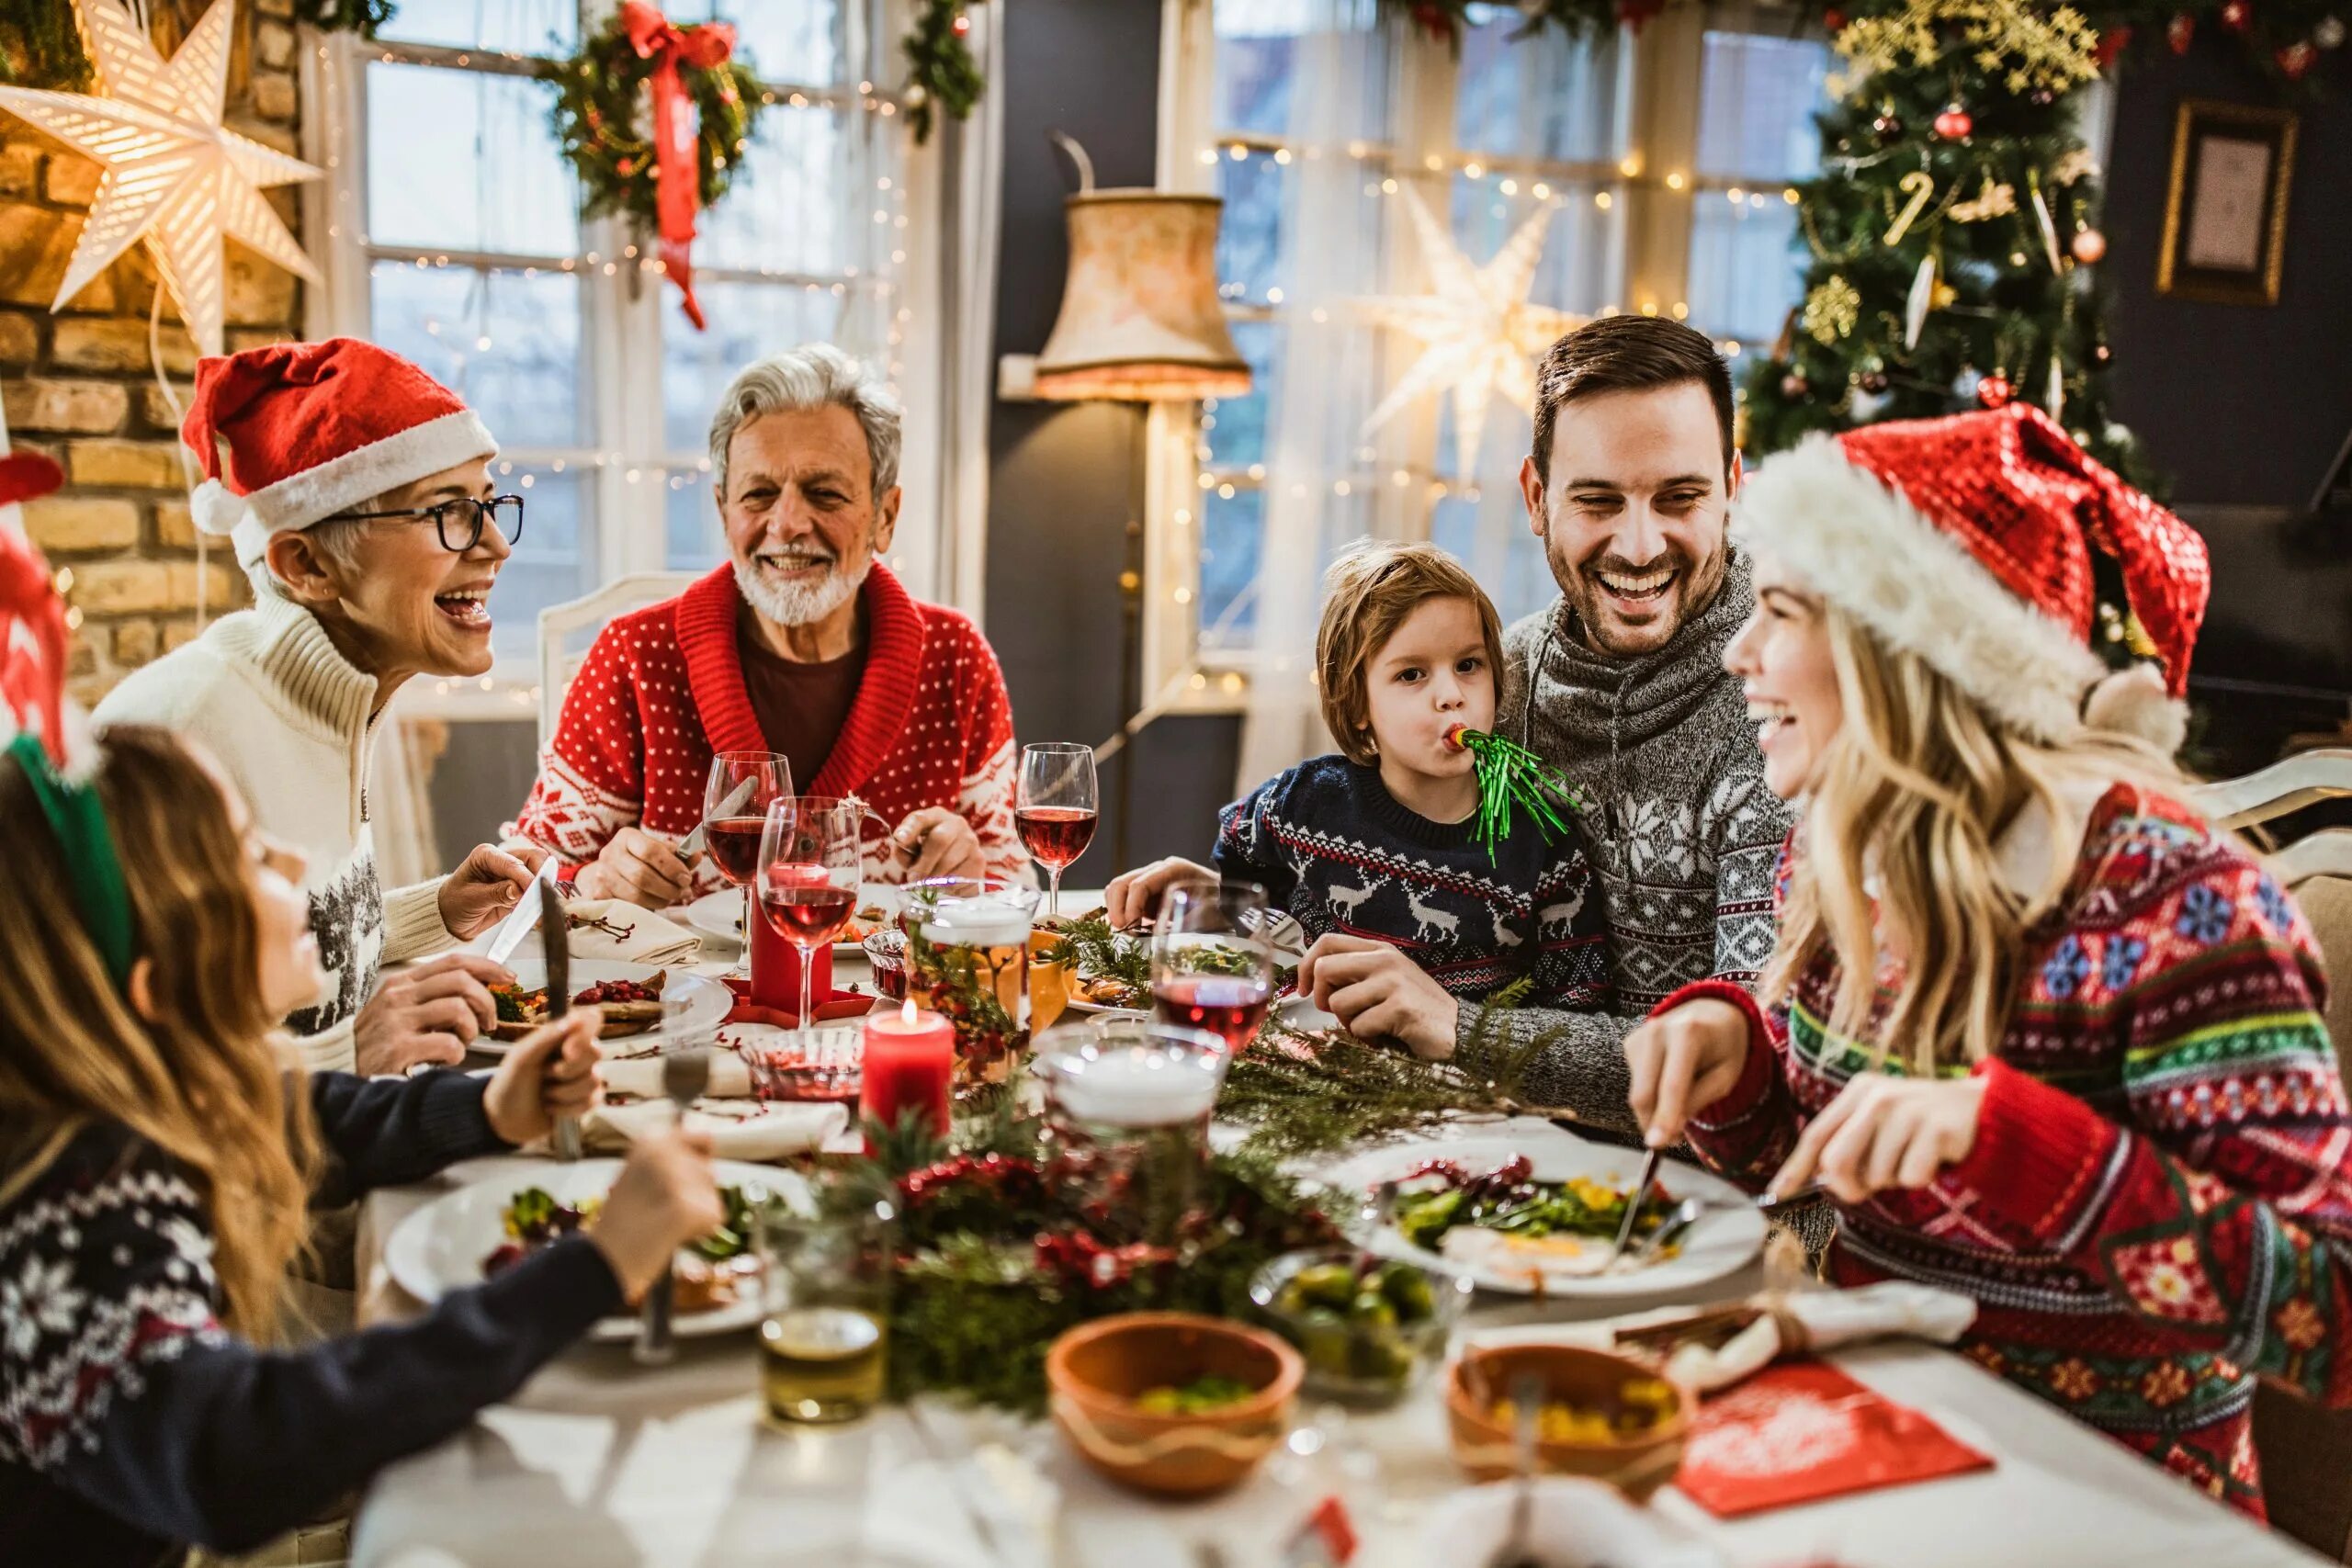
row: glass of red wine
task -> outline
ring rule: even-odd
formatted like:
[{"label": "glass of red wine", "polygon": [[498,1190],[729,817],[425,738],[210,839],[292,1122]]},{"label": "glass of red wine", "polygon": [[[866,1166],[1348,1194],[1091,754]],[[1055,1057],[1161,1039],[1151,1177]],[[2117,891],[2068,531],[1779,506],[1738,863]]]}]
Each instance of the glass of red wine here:
[{"label": "glass of red wine", "polygon": [[1046,867],[1049,878],[1048,918],[1057,917],[1058,883],[1063,871],[1084,852],[1095,831],[1099,814],[1095,761],[1091,747],[1072,743],[1039,743],[1023,748],[1014,815],[1017,832],[1033,857]]},{"label": "glass of red wine", "polygon": [[816,950],[831,942],[855,912],[860,883],[860,838],[865,809],[861,802],[827,797],[785,795],[773,801],[766,811],[757,863],[756,886],[762,915],[777,933],[795,944],[800,954],[800,1018],[804,1050],[813,1036],[811,972]]},{"label": "glass of red wine", "polygon": [[776,799],[793,795],[789,762],[784,755],[753,751],[724,751],[715,754],[707,781],[703,819],[707,846],[713,863],[729,885],[743,889],[744,906],[740,935],[748,953],[751,934],[752,901],[768,808]]},{"label": "glass of red wine", "polygon": [[1182,883],[1163,895],[1152,938],[1151,970],[1156,1015],[1162,1021],[1216,1033],[1237,1054],[1253,1039],[1268,1010],[1273,989],[1273,957],[1265,890],[1252,883]]}]

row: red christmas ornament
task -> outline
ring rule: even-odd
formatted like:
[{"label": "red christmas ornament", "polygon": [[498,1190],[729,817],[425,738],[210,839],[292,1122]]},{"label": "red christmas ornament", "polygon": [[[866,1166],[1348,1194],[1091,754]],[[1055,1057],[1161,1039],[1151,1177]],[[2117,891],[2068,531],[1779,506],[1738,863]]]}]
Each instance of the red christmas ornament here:
[{"label": "red christmas ornament", "polygon": [[1976,389],[1976,395],[1982,406],[1989,410],[1997,410],[2007,405],[2014,398],[2014,389],[2008,380],[1997,374],[1989,374],[1981,378]]},{"label": "red christmas ornament", "polygon": [[1967,138],[1973,131],[1973,117],[1956,105],[1939,113],[1933,121],[1933,130],[1939,138],[1950,141],[1956,141]]},{"label": "red christmas ornament", "polygon": [[1456,38],[1453,20],[1451,15],[1442,6],[1425,0],[1413,6],[1412,14],[1416,21],[1435,39],[1451,43]]},{"label": "red christmas ornament", "polygon": [[2252,22],[2252,10],[2250,0],[2226,0],[2219,14],[2222,24],[2232,31],[2243,33],[2247,30]]},{"label": "red christmas ornament", "polygon": [[2086,228],[2076,231],[2070,243],[2070,251],[2075,260],[2085,265],[2097,265],[2107,253],[2108,246],[2103,233],[2095,229]]},{"label": "red christmas ornament", "polygon": [[2128,26],[2119,26],[2102,35],[2094,50],[2095,59],[2102,68],[2112,64],[2132,38],[2132,28]]},{"label": "red christmas ornament", "polygon": [[1834,34],[1843,30],[1849,20],[1844,11],[1834,6],[1825,10],[1822,19],[1825,28]]},{"label": "red christmas ornament", "polygon": [[2169,47],[2176,55],[2185,55],[2190,47],[2194,35],[2195,26],[2193,18],[2186,14],[2177,15],[2167,25],[2166,37]]},{"label": "red christmas ornament", "polygon": [[1618,0],[1617,14],[1619,20],[1637,35],[1645,23],[1664,10],[1666,0]]},{"label": "red christmas ornament", "polygon": [[967,35],[972,28],[968,15],[959,11],[955,17],[951,25],[953,31],[959,36]]},{"label": "red christmas ornament", "polygon": [[2299,81],[2315,62],[2317,51],[2309,41],[2300,41],[2278,50],[2274,57],[2280,72],[2289,81]]}]

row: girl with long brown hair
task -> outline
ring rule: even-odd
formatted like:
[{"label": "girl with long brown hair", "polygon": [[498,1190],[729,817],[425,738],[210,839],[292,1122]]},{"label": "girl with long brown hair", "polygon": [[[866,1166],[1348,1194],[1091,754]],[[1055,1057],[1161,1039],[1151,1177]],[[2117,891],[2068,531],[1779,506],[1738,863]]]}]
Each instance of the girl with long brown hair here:
[{"label": "girl with long brown hair", "polygon": [[[2087,457],[2038,409],[1880,425],[1814,441],[1767,464],[1738,503],[1734,536],[1754,558],[1758,608],[1725,656],[1758,719],[1768,784],[1800,808],[1776,878],[1777,945],[1758,999],[1721,983],[1686,987],[1627,1041],[1634,1109],[1655,1146],[1683,1137],[1710,1167],[1785,1195],[1818,1184],[1840,1222],[1828,1263],[1838,1283],[1908,1279],[1973,1295],[1979,1312],[1963,1348],[1988,1366],[2221,1496],[2261,1511],[2248,1409],[2257,1375],[2337,1404],[2352,1395],[2352,1125],[2336,1057],[2317,1010],[2325,986],[2309,928],[2261,863],[2198,812],[2173,764],[2188,660],[2208,589],[2203,546],[2187,527]],[[2110,676],[2091,650],[2094,553],[2116,561],[2138,626],[2164,668]]]},{"label": "girl with long brown hair", "polygon": [[675,1136],[638,1147],[594,1225],[410,1322],[300,1348],[282,1349],[282,1281],[305,1234],[306,1203],[341,1201],[374,1185],[420,1179],[456,1159],[513,1147],[593,1104],[598,1091],[592,1011],[540,1031],[485,1080],[439,1070],[400,1081],[300,1072],[277,1023],[317,991],[322,977],[294,856],[263,835],[217,773],[164,731],[119,728],[105,735],[87,784],[60,774],[30,735],[0,750],[0,840],[10,847],[0,886],[0,1534],[13,1561],[141,1565],[175,1559],[187,1545],[243,1551],[320,1512],[385,1462],[450,1435],[652,1280],[676,1248],[720,1219],[706,1145]]}]

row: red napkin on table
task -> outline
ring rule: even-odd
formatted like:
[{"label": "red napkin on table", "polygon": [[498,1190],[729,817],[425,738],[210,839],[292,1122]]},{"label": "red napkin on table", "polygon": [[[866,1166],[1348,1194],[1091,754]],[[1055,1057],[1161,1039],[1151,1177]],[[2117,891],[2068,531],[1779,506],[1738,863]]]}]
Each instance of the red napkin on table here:
[{"label": "red napkin on table", "polygon": [[[801,1021],[797,1010],[770,1008],[751,1001],[751,982],[747,979],[729,976],[723,981],[736,999],[725,1024],[763,1024],[797,1028]],[[871,992],[830,988],[812,998],[815,1021],[858,1018],[870,1011],[876,998]]]},{"label": "red napkin on table", "polygon": [[1889,1401],[1830,1364],[1802,1359],[1775,1366],[1703,1403],[1689,1438],[1675,1484],[1709,1512],[1724,1517],[1990,1468],[1993,1459],[1956,1440],[1922,1413]]}]

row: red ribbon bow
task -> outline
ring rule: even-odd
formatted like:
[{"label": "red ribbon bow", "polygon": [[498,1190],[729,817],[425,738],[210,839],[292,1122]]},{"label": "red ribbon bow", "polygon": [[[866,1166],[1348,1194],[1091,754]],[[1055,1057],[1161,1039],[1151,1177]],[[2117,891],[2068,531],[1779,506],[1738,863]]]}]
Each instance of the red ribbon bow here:
[{"label": "red ribbon bow", "polygon": [[691,250],[699,199],[695,148],[698,130],[687,114],[688,105],[680,76],[681,62],[707,71],[730,59],[736,37],[731,25],[717,22],[683,28],[673,26],[658,8],[640,0],[625,0],[620,16],[629,43],[640,58],[652,60],[652,126],[656,154],[657,205],[662,258],[670,277],[681,289],[684,312],[698,331],[707,325],[692,288]]}]

